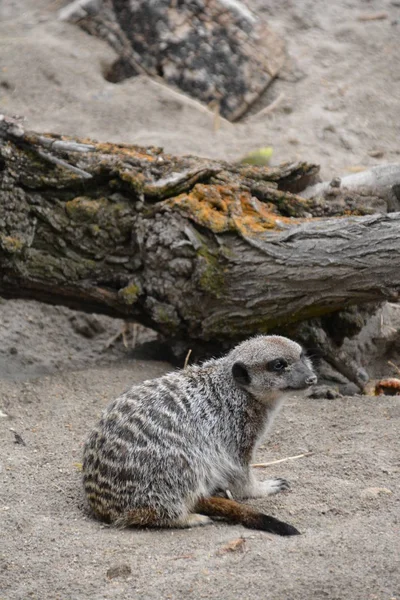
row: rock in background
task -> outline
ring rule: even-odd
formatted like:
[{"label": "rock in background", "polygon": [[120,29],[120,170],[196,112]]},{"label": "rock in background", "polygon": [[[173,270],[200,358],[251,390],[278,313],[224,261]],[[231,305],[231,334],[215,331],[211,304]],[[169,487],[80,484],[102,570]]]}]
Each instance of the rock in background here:
[{"label": "rock in background", "polygon": [[192,0],[185,2],[166,0],[141,0],[134,2],[127,0],[78,0],[65,7],[60,14],[60,18],[77,23],[88,32],[106,40],[120,57],[107,69],[106,78],[112,82],[118,82],[135,75],[144,74],[163,79],[169,86],[173,86],[208,105],[212,104],[228,120],[234,121],[240,118],[268,87],[284,64],[286,55],[283,40],[267,26],[263,19],[240,1],[230,2],[223,0]]}]

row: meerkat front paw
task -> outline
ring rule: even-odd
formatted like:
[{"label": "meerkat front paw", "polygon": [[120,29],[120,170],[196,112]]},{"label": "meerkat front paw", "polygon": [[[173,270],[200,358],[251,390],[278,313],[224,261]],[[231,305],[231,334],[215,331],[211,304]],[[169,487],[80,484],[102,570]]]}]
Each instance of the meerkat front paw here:
[{"label": "meerkat front paw", "polygon": [[273,495],[286,490],[290,489],[290,485],[288,481],[284,479],[280,478],[275,478],[260,482],[256,482],[252,491],[251,497],[260,497],[269,495]]},{"label": "meerkat front paw", "polygon": [[290,489],[290,484],[286,479],[280,478],[275,478],[267,480],[265,482],[261,482],[264,484],[266,489],[268,490],[268,494],[271,495],[278,493],[282,491],[285,491]]}]

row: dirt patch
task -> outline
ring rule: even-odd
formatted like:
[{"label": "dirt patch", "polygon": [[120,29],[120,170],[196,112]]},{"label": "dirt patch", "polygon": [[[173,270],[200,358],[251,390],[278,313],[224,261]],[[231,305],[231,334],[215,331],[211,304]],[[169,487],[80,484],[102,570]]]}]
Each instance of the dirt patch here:
[{"label": "dirt patch", "polygon": [[5,302],[0,300],[0,378],[15,380],[28,380],[38,376],[64,370],[81,369],[89,365],[98,365],[126,359],[134,354],[134,345],[155,340],[157,336],[154,332],[140,326],[131,327],[123,321],[100,315],[85,314],[62,307],[49,306],[35,301],[29,302],[18,300]]}]

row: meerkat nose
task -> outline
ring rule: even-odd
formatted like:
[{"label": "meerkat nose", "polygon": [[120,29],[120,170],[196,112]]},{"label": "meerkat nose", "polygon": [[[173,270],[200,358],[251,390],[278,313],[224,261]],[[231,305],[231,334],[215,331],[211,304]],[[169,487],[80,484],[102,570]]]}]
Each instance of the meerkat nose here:
[{"label": "meerkat nose", "polygon": [[305,379],[305,383],[310,386],[315,385],[317,382],[317,376],[315,375],[313,375]]}]

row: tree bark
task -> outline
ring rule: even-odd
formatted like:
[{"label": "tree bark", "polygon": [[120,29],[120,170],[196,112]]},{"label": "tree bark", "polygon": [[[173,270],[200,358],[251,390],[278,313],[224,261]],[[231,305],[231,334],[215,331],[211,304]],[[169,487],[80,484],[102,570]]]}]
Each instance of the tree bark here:
[{"label": "tree bark", "polygon": [[[0,117],[0,294],[7,298],[28,298],[133,320],[151,327],[173,340],[232,343],[253,334],[287,330],[296,323],[356,304],[398,299],[400,287],[400,213],[360,215],[370,209],[360,204],[330,208],[317,197],[305,198],[288,190],[304,190],[316,180],[318,167],[304,163],[288,164],[272,168],[232,164],[189,157],[175,157],[162,153],[161,149],[100,143],[49,134],[42,135],[25,131],[19,122]],[[339,210],[351,216],[311,218],[322,213],[341,215]],[[391,180],[400,183],[400,167]]]}]

